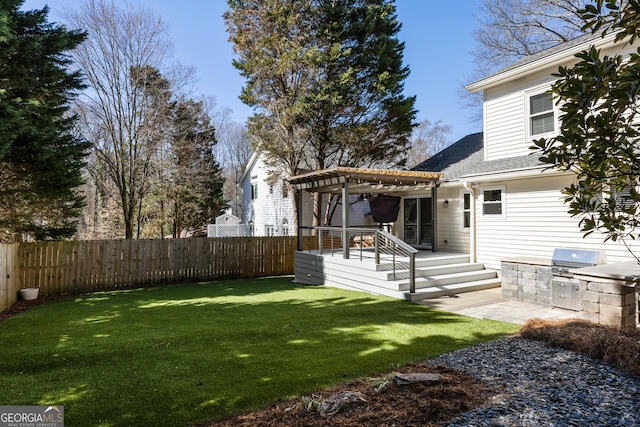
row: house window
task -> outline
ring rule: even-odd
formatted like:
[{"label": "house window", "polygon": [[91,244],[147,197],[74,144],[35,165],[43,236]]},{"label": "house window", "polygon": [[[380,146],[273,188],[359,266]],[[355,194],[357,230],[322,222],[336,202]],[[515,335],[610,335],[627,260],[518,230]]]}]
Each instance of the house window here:
[{"label": "house window", "polygon": [[485,216],[489,215],[504,216],[504,188],[500,187],[501,188],[487,188],[482,191],[482,214]]},{"label": "house window", "polygon": [[284,198],[288,198],[289,192],[288,186],[286,181],[283,181],[282,184],[282,197]]},{"label": "house window", "polygon": [[288,221],[285,217],[282,222],[282,236],[288,236],[289,234],[289,226]]},{"label": "house window", "polygon": [[635,213],[638,208],[638,200],[640,196],[638,189],[635,185],[631,184],[626,186],[622,190],[616,191],[615,189],[611,189],[611,197],[614,199],[618,213],[623,211],[632,212],[635,216]]},{"label": "house window", "polygon": [[275,235],[275,226],[273,225],[265,225],[265,236],[266,236],[270,237]]},{"label": "house window", "polygon": [[251,183],[251,200],[254,200],[258,198],[258,184],[256,183]]},{"label": "house window", "polygon": [[530,96],[529,99],[529,128],[530,136],[533,137],[555,131],[555,116],[552,95],[550,92],[546,92]]},{"label": "house window", "polygon": [[461,225],[463,230],[467,230],[470,229],[471,223],[471,193],[464,192],[462,195]]}]

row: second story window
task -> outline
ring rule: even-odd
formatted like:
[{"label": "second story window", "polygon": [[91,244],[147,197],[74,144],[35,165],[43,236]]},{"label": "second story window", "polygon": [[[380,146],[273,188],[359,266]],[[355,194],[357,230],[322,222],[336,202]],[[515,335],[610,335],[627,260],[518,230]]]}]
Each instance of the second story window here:
[{"label": "second story window", "polygon": [[251,200],[254,200],[258,198],[258,184],[256,183],[252,183],[251,186]]},{"label": "second story window", "polygon": [[555,117],[552,96],[551,92],[546,92],[530,96],[528,100],[529,104],[529,128],[530,136],[533,137],[555,131]]}]

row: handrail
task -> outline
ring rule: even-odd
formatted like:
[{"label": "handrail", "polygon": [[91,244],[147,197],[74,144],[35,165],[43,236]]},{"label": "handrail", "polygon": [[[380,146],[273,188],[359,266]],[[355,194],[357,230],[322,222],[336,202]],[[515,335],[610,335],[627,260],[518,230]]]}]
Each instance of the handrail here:
[{"label": "handrail", "polygon": [[[376,265],[380,264],[381,254],[390,255],[392,261],[394,280],[396,279],[396,267],[398,262],[396,258],[399,256],[409,257],[409,276],[410,292],[415,294],[415,259],[416,255],[419,251],[410,245],[393,235],[377,228],[362,227],[358,228],[351,227],[344,229],[340,227],[322,226],[317,226],[313,227],[301,227],[302,229],[315,231],[318,241],[318,250],[321,254],[330,249],[332,257],[337,252],[341,251],[343,246],[340,240],[345,230],[347,236],[355,236],[351,239],[358,242],[355,247],[359,252],[360,262],[366,257],[366,248],[372,249],[369,245],[373,246],[374,252],[374,260]],[[369,236],[373,236],[373,241],[369,241]],[[325,239],[327,236],[330,239],[328,243]],[[339,244],[335,245],[337,239]],[[359,240],[355,239],[359,236]]]}]

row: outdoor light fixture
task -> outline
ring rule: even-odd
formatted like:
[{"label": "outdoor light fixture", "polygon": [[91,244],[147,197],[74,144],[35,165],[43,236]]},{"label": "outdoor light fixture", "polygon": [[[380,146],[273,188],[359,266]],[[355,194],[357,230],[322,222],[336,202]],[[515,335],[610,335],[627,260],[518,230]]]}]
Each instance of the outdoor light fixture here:
[{"label": "outdoor light fixture", "polygon": [[449,201],[447,200],[446,199],[443,203],[443,207],[446,208],[448,208]]}]

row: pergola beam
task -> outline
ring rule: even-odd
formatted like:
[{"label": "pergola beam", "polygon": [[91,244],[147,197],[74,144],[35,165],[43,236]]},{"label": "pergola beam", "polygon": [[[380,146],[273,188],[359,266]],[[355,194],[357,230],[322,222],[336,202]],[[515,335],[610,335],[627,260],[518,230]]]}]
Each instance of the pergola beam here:
[{"label": "pergola beam", "polygon": [[[349,194],[388,194],[396,192],[403,192],[432,190],[432,202],[435,203],[436,195],[436,189],[443,177],[443,173],[435,172],[413,171],[336,167],[338,168],[326,169],[291,177],[289,181],[298,194],[299,200],[302,199],[302,190],[314,193],[340,194],[344,201],[349,201]],[[343,202],[342,215],[343,256],[348,259],[348,234],[349,220],[348,203]],[[298,203],[298,236],[301,235],[302,219],[302,205]]]}]

